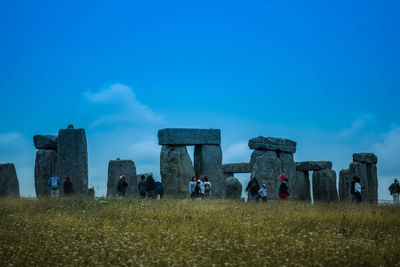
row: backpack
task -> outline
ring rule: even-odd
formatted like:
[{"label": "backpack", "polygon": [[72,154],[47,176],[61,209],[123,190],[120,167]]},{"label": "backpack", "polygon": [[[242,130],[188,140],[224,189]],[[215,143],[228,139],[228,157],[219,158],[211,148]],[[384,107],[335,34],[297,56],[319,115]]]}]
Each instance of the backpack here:
[{"label": "backpack", "polygon": [[205,193],[210,193],[211,191],[211,185],[209,183],[205,183],[204,187],[205,191]]},{"label": "backpack", "polygon": [[51,189],[58,189],[59,185],[58,180],[56,177],[53,177],[51,181]]}]

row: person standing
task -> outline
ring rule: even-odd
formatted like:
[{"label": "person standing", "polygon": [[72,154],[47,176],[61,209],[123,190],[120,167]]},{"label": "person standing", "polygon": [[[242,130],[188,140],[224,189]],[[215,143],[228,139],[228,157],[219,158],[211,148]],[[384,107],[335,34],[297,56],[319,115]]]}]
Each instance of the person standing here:
[{"label": "person standing", "polygon": [[56,176],[52,176],[48,181],[48,185],[50,188],[50,193],[51,197],[59,197],[59,188],[61,184],[61,183],[60,179]]},{"label": "person standing", "polygon": [[390,194],[391,194],[393,198],[393,202],[396,204],[399,204],[399,199],[400,187],[399,182],[397,178],[395,178],[394,181],[389,188]]},{"label": "person standing", "polygon": [[191,181],[189,183],[189,195],[192,197],[194,197],[194,190],[196,186],[197,182],[197,180],[195,176],[194,175],[191,179]]},{"label": "person standing", "polygon": [[354,185],[355,197],[358,204],[360,204],[362,201],[362,188],[360,182],[360,178],[357,178],[355,183]]},{"label": "person standing", "polygon": [[266,186],[264,183],[260,189],[259,189],[258,193],[264,203],[265,202],[267,201],[267,193]]},{"label": "person standing", "polygon": [[211,185],[210,181],[209,181],[207,176],[205,177],[204,178],[204,194],[205,198],[211,198]]},{"label": "person standing", "polygon": [[128,186],[127,182],[126,181],[126,176],[124,175],[122,175],[119,180],[117,187],[117,196],[121,197],[125,197],[126,193],[126,189]]},{"label": "person standing", "polygon": [[142,175],[141,178],[140,183],[139,181],[138,188],[139,194],[141,198],[145,198],[146,196],[146,179],[145,175]]},{"label": "person standing", "polygon": [[257,201],[258,198],[259,184],[256,178],[257,177],[253,177],[253,178],[248,184],[246,188],[246,193],[247,191],[250,195],[250,199],[256,201]]},{"label": "person standing", "polygon": [[155,185],[155,196],[157,199],[161,199],[163,196],[164,192],[164,188],[162,183],[160,182],[156,182]]},{"label": "person standing", "polygon": [[66,179],[63,184],[64,196],[69,196],[73,194],[74,192],[73,185],[69,176],[67,176]]},{"label": "person standing", "polygon": [[197,181],[196,184],[193,194],[193,199],[200,198],[204,197],[203,196],[201,189],[200,182],[201,181]]},{"label": "person standing", "polygon": [[280,186],[279,189],[279,199],[282,200],[288,200],[289,194],[289,188],[288,184],[286,180],[285,180],[283,181],[282,181]]},{"label": "person standing", "polygon": [[350,191],[352,198],[353,203],[355,201],[356,201],[355,186],[356,180],[357,182],[357,178],[358,177],[354,176],[352,181],[351,183],[351,187]]},{"label": "person standing", "polygon": [[155,182],[152,171],[150,173],[146,180],[146,189],[147,197],[150,198],[154,198]]},{"label": "person standing", "polygon": [[200,181],[200,186],[202,195],[204,196],[205,192],[204,181],[204,175],[201,175],[198,181],[199,183]]}]

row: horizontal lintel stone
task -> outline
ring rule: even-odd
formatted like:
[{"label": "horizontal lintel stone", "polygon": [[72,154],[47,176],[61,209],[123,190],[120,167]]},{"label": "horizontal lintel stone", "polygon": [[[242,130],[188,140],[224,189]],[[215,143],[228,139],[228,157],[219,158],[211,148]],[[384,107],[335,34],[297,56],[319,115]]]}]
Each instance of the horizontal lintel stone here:
[{"label": "horizontal lintel stone", "polygon": [[162,129],[158,131],[159,145],[221,145],[221,133],[219,129],[199,129],[177,128],[165,128],[167,129]]}]

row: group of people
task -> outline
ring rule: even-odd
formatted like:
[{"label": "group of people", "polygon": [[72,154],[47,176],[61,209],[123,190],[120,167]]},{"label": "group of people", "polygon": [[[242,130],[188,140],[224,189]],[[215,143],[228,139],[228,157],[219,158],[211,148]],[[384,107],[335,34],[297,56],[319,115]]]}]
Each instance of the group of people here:
[{"label": "group of people", "polygon": [[145,175],[142,175],[138,187],[139,194],[141,198],[155,198],[160,199],[163,197],[164,193],[164,188],[162,183],[160,182],[155,182],[153,175],[153,173],[150,173],[146,179]]},{"label": "group of people", "polygon": [[199,179],[195,178],[197,177],[195,176],[192,177],[190,182],[189,183],[189,192],[190,196],[194,199],[199,198],[211,198],[211,183],[209,180],[207,176],[201,175]]},{"label": "group of people", "polygon": [[[266,184],[262,184],[261,187],[258,182],[256,177],[253,177],[249,183],[248,184],[245,191],[248,193],[248,199],[254,201],[259,201],[259,199],[262,199],[263,203],[267,201],[267,188]],[[280,177],[279,198],[281,200],[287,200],[289,197],[289,191],[288,180],[284,172],[282,172]]]},{"label": "group of people", "polygon": [[[53,197],[59,197],[60,193],[61,180],[56,176],[52,176],[48,181],[47,183],[50,189],[50,196]],[[69,196],[73,194],[74,192],[73,185],[69,176],[67,176],[63,184],[63,192],[64,196]]]}]

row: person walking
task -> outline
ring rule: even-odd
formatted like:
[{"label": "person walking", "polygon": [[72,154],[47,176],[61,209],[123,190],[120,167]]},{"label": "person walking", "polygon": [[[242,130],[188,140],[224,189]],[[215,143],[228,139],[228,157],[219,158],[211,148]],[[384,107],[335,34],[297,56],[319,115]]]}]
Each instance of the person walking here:
[{"label": "person walking", "polygon": [[279,189],[279,199],[282,200],[288,200],[289,194],[289,188],[288,184],[286,180],[285,180],[281,182]]},{"label": "person walking", "polygon": [[264,203],[265,202],[267,201],[267,193],[266,186],[264,183],[259,190],[258,193]]},{"label": "person walking", "polygon": [[400,187],[399,182],[397,178],[395,178],[394,181],[388,189],[389,189],[390,193],[391,194],[393,198],[393,202],[396,204],[399,204],[399,199]]},{"label": "person walking", "polygon": [[125,197],[126,193],[126,189],[128,186],[127,182],[126,181],[126,176],[124,175],[122,175],[119,180],[117,187],[117,196],[120,197]]},{"label": "person walking", "polygon": [[196,186],[197,182],[196,176],[193,176],[191,179],[190,183],[189,181],[189,194],[192,198],[194,195],[194,190]]},{"label": "person walking", "polygon": [[360,204],[362,201],[362,191],[363,187],[362,189],[360,182],[360,178],[356,178],[356,181],[354,185],[355,197],[358,204]]},{"label": "person walking", "polygon": [[69,196],[73,194],[74,192],[73,185],[69,176],[67,176],[66,179],[66,181],[64,181],[63,186],[64,196]]},{"label": "person walking", "polygon": [[259,184],[256,178],[257,177],[253,177],[253,178],[248,184],[245,191],[249,193],[250,195],[250,199],[256,201],[257,201],[258,198]]},{"label": "person walking", "polygon": [[207,176],[205,177],[204,178],[204,197],[207,198],[211,198],[211,184]]},{"label": "person walking", "polygon": [[56,176],[52,176],[48,181],[48,185],[50,188],[50,196],[58,198],[59,196],[59,188],[61,184],[61,183],[60,179]]},{"label": "person walking", "polygon": [[146,189],[147,197],[150,198],[154,198],[155,182],[152,171],[150,173],[146,180]]},{"label": "person walking", "polygon": [[146,183],[146,179],[145,175],[142,175],[141,178],[140,183],[139,181],[138,188],[139,194],[141,198],[145,198],[146,196],[146,188],[147,190]]}]

